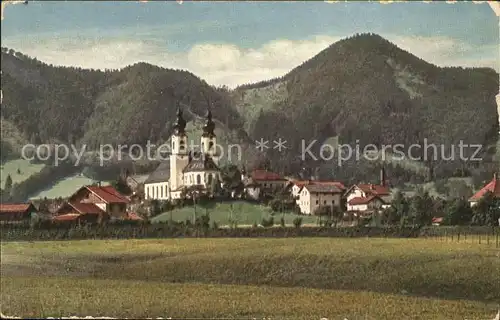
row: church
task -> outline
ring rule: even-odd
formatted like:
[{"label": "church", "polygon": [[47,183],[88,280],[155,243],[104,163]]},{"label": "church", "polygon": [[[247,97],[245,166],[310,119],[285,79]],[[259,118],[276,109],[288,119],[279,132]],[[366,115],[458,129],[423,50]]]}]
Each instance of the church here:
[{"label": "church", "polygon": [[171,137],[171,152],[169,156],[169,160],[161,163],[157,169],[148,177],[144,183],[144,192],[145,200],[168,200],[179,199],[185,196],[186,189],[193,186],[197,186],[202,190],[208,191],[211,187],[214,179],[220,179],[220,171],[218,165],[219,157],[216,151],[216,145],[215,124],[212,118],[212,112],[208,110],[206,120],[201,138],[199,150],[189,150],[188,145],[188,137],[186,133],[186,122],[183,116],[182,110],[179,108],[177,112],[177,118],[174,127],[174,131]]}]

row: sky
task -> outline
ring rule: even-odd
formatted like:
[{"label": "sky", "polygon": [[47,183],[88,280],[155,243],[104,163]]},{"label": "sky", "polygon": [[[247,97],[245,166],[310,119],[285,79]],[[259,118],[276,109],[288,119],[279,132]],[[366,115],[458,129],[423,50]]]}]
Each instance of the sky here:
[{"label": "sky", "polygon": [[180,4],[174,1],[142,3],[138,1],[30,1],[28,5],[14,5],[4,8],[1,30],[1,45],[55,65],[68,65],[89,68],[119,68],[139,62],[147,62],[164,67],[189,70],[212,85],[234,87],[241,84],[250,83],[282,76],[336,41],[357,33],[369,32],[378,34],[426,61],[442,66],[485,66],[500,70],[499,43],[499,19],[487,4],[461,3],[449,4],[443,1],[434,3],[401,3],[381,4],[377,2],[346,2],[328,3],[323,1],[307,2],[184,2]]}]

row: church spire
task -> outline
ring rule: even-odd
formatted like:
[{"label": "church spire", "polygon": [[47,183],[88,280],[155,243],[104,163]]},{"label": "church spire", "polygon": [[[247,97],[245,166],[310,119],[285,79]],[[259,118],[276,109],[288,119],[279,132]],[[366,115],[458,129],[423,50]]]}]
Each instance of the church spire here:
[{"label": "church spire", "polygon": [[215,129],[215,124],[212,118],[212,115],[210,107],[209,106],[206,117],[206,122],[203,128],[203,137],[214,137],[215,135],[214,131]]},{"label": "church spire", "polygon": [[182,135],[185,134],[186,122],[183,117],[183,115],[182,111],[180,107],[178,107],[177,113],[177,117],[176,122],[174,126],[174,134],[178,135]]}]

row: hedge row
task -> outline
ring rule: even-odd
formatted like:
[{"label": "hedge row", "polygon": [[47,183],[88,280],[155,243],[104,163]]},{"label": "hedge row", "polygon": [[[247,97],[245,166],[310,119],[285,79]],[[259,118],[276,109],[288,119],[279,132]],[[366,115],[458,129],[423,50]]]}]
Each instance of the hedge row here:
[{"label": "hedge row", "polygon": [[397,227],[341,227],[337,228],[327,227],[308,227],[296,228],[292,227],[256,228],[217,228],[200,225],[172,224],[144,224],[140,225],[109,225],[96,227],[56,226],[49,228],[33,228],[18,226],[1,226],[0,231],[0,240],[5,241],[70,240],[95,239],[136,239],[159,238],[196,237],[267,237],[271,238],[298,237],[372,237],[405,238],[449,236],[456,234],[488,234],[492,235],[499,234],[499,228],[484,227],[462,230],[458,227],[445,228],[427,227],[422,228],[414,227],[401,228]]}]

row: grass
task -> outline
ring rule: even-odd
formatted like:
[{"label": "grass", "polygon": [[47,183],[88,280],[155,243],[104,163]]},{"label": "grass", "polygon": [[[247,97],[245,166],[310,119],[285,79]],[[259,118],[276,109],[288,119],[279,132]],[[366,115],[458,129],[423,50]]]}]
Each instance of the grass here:
[{"label": "grass", "polygon": [[[30,199],[38,199],[46,197],[50,199],[61,197],[63,198],[68,197],[78,190],[80,188],[86,185],[90,185],[95,181],[86,177],[78,175],[75,175],[59,181],[54,185],[47,189],[40,192]],[[109,184],[108,182],[102,182],[103,186]]]},{"label": "grass", "polygon": [[[10,175],[14,184],[22,182],[30,177],[30,176],[39,172],[44,168],[45,164],[32,164],[29,160],[19,159],[7,161],[1,164],[0,179],[0,184],[1,188],[5,188],[5,181],[8,175]],[[20,173],[17,172],[19,168]]]},{"label": "grass", "polygon": [[456,243],[445,243],[420,239],[351,239],[291,238],[287,239],[169,239],[165,240],[83,241],[20,243],[2,243],[2,260],[1,297],[3,314],[26,316],[103,315],[118,317],[140,317],[211,318],[215,317],[293,319],[319,319],[323,317],[336,319],[492,319],[497,310],[500,293],[500,258],[498,250],[492,246]]},{"label": "grass", "polygon": [[[271,209],[263,205],[242,201],[233,202],[233,209],[231,209],[230,203],[217,203],[215,207],[209,210],[210,220],[215,221],[221,226],[230,225],[231,218],[237,221],[239,226],[247,225],[260,224],[263,218],[268,219],[271,215]],[[166,212],[157,216],[152,219],[152,222],[163,222],[167,221],[171,218],[176,221],[184,221],[188,219],[192,220],[194,216],[194,206],[187,206],[185,207],[176,209],[171,212]],[[289,213],[286,213],[284,216],[286,225],[293,225],[293,220],[297,217],[301,217],[304,224],[317,224],[317,218],[312,216],[301,216]],[[197,206],[197,216],[205,214],[205,209],[199,206]],[[282,214],[276,213],[274,217],[275,224],[279,224]]]}]

